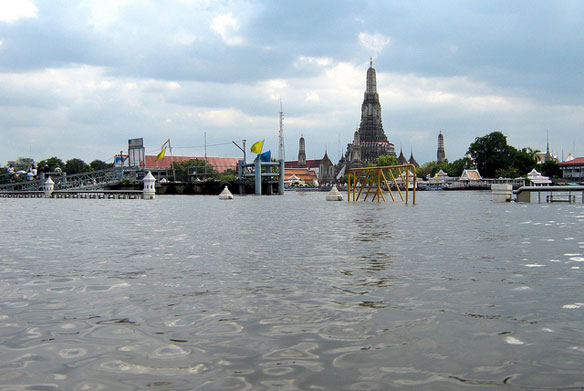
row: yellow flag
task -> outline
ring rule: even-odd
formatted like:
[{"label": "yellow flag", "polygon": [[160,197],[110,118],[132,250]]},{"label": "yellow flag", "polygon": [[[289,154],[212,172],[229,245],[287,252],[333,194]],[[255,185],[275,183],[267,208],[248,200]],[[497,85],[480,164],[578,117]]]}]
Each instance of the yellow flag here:
[{"label": "yellow flag", "polygon": [[255,143],[251,146],[250,151],[257,154],[261,153],[263,146],[264,140],[262,140]]},{"label": "yellow flag", "polygon": [[164,158],[165,154],[165,152],[166,148],[163,148],[158,155],[157,154],[156,160],[160,160]]}]

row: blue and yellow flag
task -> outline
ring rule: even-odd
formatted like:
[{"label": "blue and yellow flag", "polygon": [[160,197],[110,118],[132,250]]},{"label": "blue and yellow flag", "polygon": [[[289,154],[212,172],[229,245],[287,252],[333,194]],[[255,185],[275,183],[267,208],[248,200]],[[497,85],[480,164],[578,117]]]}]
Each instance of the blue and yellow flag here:
[{"label": "blue and yellow flag", "polygon": [[250,151],[253,153],[260,154],[262,150],[263,146],[264,140],[262,140],[257,142],[256,142],[251,146]]},{"label": "blue and yellow flag", "polygon": [[155,160],[157,161],[163,159],[165,155],[165,153],[167,146],[168,146],[172,154],[172,150],[170,146],[170,139],[166,139],[168,140],[161,146],[161,150],[157,156]]},{"label": "blue and yellow flag", "polygon": [[258,159],[263,162],[270,162],[271,160],[271,151],[269,150],[267,151],[262,153],[258,155],[256,159]]}]

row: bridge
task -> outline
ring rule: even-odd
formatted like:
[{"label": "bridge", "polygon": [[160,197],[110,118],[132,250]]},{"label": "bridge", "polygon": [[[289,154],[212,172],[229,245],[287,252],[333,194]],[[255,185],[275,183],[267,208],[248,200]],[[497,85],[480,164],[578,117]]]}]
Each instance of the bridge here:
[{"label": "bridge", "polygon": [[[113,168],[69,175],[53,173],[48,174],[55,183],[55,189],[60,190],[82,189],[85,190],[95,190],[118,184],[123,181],[134,182],[141,179],[140,176],[146,173],[142,169],[130,168],[125,167],[123,168]],[[21,192],[26,191],[37,192],[42,190],[45,179],[27,180],[23,174],[23,180],[19,180],[7,183],[0,184],[0,192],[13,192],[17,191]]]}]

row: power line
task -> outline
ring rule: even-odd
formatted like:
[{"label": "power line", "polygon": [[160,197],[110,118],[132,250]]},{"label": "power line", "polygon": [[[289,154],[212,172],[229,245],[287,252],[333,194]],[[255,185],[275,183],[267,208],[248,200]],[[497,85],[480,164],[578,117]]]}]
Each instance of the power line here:
[{"label": "power line", "polygon": [[[181,149],[194,148],[203,148],[206,146],[204,145],[199,145],[197,146],[185,146],[179,147],[173,146],[173,148],[178,148],[176,149],[183,148]],[[220,146],[224,145],[228,145],[232,144],[231,140],[230,142],[221,143],[213,144],[206,144],[207,147]],[[241,142],[243,140],[236,140],[237,142]]]}]

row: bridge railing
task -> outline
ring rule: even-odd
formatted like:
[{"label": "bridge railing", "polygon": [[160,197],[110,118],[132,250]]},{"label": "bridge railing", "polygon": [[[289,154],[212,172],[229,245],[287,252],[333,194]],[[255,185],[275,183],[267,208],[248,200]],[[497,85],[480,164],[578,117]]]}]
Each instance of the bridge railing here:
[{"label": "bridge railing", "polygon": [[[56,189],[85,189],[89,190],[102,188],[106,185],[118,183],[125,179],[132,181],[136,181],[138,174],[138,170],[131,168],[111,168],[69,175],[63,174],[53,174],[49,175],[54,182]],[[34,180],[20,180],[0,185],[0,191],[38,191],[42,190],[45,179],[36,179]]]},{"label": "bridge railing", "polygon": [[377,200],[378,204],[381,200],[386,201],[385,193],[387,193],[394,203],[398,199],[407,204],[410,202],[410,191],[412,204],[416,204],[416,167],[411,164],[400,165],[358,168],[353,168],[348,171],[348,201],[355,202],[359,200],[364,190],[366,190],[363,200],[366,201],[373,191],[371,201]]}]

